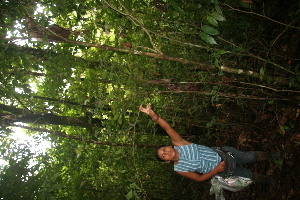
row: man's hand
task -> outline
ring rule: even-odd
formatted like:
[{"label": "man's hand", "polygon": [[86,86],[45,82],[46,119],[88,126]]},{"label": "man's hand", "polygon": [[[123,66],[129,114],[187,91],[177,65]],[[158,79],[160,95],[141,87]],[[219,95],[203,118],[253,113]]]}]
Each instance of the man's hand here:
[{"label": "man's hand", "polygon": [[148,103],[150,104],[146,104],[148,105],[144,108],[142,104],[140,105],[139,109],[140,111],[145,113],[151,117],[153,119],[154,118],[156,114],[154,112],[151,108],[151,103]]},{"label": "man's hand", "polygon": [[215,168],[215,169],[217,173],[222,172],[225,170],[226,163],[223,161],[224,162],[220,162]]}]

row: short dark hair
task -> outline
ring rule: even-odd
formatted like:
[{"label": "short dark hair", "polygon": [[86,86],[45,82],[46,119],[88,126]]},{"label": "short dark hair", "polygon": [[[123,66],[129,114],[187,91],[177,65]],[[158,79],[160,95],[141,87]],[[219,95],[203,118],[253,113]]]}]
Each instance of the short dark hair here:
[{"label": "short dark hair", "polygon": [[161,147],[165,147],[167,145],[161,145],[157,147],[156,147],[154,151],[154,154],[157,160],[161,162],[165,162],[165,160],[163,160],[159,157],[158,152],[158,151]]}]

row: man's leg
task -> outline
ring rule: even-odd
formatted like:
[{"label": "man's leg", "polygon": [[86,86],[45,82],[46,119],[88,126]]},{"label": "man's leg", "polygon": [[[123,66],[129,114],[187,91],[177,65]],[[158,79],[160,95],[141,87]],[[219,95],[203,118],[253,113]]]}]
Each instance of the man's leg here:
[{"label": "man's leg", "polygon": [[256,156],[255,152],[252,151],[248,152],[244,152],[232,147],[222,147],[223,152],[224,151],[228,151],[232,153],[234,157],[237,164],[241,164],[252,163],[256,161]]},{"label": "man's leg", "polygon": [[283,157],[281,153],[279,152],[274,152],[276,153],[271,152],[255,151],[256,159],[256,161],[269,160],[275,159],[279,159]]}]

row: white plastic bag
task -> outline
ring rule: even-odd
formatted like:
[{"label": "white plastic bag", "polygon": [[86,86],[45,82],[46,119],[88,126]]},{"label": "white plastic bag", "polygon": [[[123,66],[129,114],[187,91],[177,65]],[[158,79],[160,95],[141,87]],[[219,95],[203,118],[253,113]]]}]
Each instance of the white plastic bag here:
[{"label": "white plastic bag", "polygon": [[223,178],[219,176],[214,176],[211,180],[211,185],[210,194],[215,194],[216,200],[225,200],[223,193],[224,188],[225,189],[230,191],[235,192],[239,191],[250,185],[253,181],[251,179],[243,177],[235,176],[231,176],[227,178]]}]

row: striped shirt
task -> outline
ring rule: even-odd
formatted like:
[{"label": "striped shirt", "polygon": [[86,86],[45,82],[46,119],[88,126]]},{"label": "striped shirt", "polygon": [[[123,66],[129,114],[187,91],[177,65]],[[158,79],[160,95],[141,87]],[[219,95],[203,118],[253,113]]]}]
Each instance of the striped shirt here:
[{"label": "striped shirt", "polygon": [[208,147],[201,145],[193,144],[193,143],[189,145],[175,146],[174,145],[174,149],[178,150],[179,154],[179,159],[178,163],[174,165],[174,171],[183,172],[197,172],[205,174],[211,171],[221,162],[221,158],[215,151]]}]

